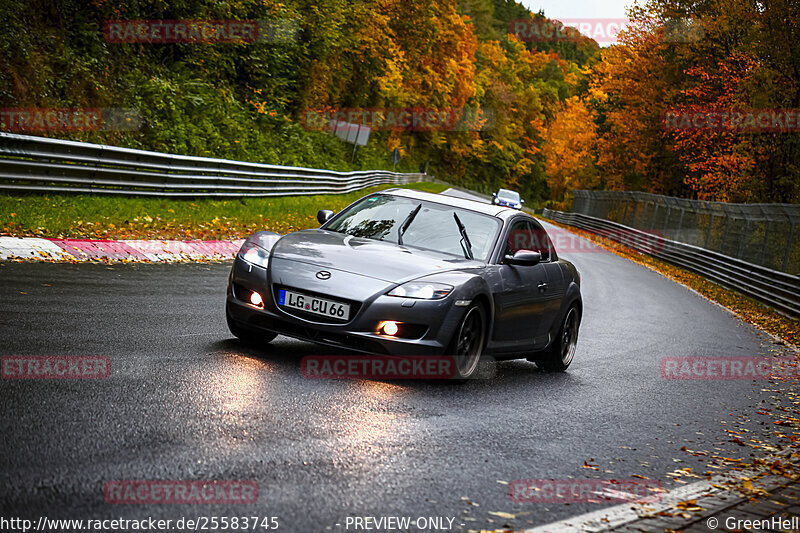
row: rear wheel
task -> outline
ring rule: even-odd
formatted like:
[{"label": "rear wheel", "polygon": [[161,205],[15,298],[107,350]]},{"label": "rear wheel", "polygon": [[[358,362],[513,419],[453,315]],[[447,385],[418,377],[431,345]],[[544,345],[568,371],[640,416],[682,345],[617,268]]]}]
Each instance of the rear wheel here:
[{"label": "rear wheel", "polygon": [[261,332],[246,328],[234,320],[226,313],[226,317],[228,328],[233,335],[239,339],[249,344],[255,345],[266,344],[277,338],[277,333]]},{"label": "rear wheel", "polygon": [[577,306],[573,305],[568,309],[558,333],[558,337],[554,340],[550,347],[541,354],[533,359],[543,370],[554,372],[565,371],[570,365],[573,359],[576,348],[580,319],[580,315]]},{"label": "rear wheel", "polygon": [[469,308],[457,329],[448,352],[453,356],[455,364],[454,379],[459,380],[465,380],[473,377],[478,367],[483,349],[486,332],[486,325],[485,314],[480,305],[475,304]]}]

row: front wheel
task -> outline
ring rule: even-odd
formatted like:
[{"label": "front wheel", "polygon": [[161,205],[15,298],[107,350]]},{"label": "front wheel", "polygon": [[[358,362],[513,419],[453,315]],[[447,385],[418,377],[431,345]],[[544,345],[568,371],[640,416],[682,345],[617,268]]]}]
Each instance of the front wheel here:
[{"label": "front wheel", "polygon": [[482,353],[486,334],[486,325],[485,314],[481,306],[476,304],[469,308],[457,329],[448,353],[454,357],[455,366],[454,379],[461,381],[472,378],[478,367]]},{"label": "front wheel", "polygon": [[566,370],[570,365],[573,359],[576,348],[580,319],[580,315],[577,306],[573,305],[568,309],[558,333],[558,336],[548,348],[543,352],[541,356],[537,356],[534,360],[542,369],[552,372],[561,372]]}]

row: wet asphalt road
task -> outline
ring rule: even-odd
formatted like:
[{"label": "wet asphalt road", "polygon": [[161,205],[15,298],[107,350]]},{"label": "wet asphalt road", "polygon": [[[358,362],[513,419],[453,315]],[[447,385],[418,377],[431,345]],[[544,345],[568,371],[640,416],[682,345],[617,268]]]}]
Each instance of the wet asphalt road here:
[{"label": "wet asphalt road", "polygon": [[[687,466],[704,473],[704,463],[680,451],[681,446],[737,457],[750,451],[732,444],[724,430],[738,421],[762,439],[770,438],[758,420],[747,421],[761,397],[761,384],[745,381],[668,381],[659,376],[659,360],[666,356],[742,356],[772,353],[777,347],[766,337],[723,310],[660,275],[609,253],[563,253],[582,273],[585,313],[574,363],[567,374],[545,374],[524,360],[484,366],[481,379],[460,386],[441,383],[307,380],[300,376],[300,358],[335,351],[281,336],[261,351],[239,343],[226,330],[223,305],[228,265],[1,264],[0,273],[0,355],[103,355],[111,357],[113,372],[106,380],[0,380],[0,516],[83,518],[172,518],[204,516],[276,516],[282,531],[345,531],[346,516],[455,517],[454,530],[538,525],[599,508],[597,504],[514,503],[505,483],[516,479],[629,478],[635,474],[661,480],[667,488],[675,485],[664,474]],[[260,490],[256,505],[115,505],[104,502],[103,487],[110,480],[188,480],[255,480]],[[489,512],[523,513],[512,520]],[[587,461],[599,470],[581,467]]]}]

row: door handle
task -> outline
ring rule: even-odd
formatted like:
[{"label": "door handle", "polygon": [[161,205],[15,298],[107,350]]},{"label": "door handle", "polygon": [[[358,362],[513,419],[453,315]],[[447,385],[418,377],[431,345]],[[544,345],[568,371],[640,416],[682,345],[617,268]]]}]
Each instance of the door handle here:
[{"label": "door handle", "polygon": [[547,283],[543,282],[539,282],[538,287],[539,291],[542,292],[546,291],[548,287]]}]

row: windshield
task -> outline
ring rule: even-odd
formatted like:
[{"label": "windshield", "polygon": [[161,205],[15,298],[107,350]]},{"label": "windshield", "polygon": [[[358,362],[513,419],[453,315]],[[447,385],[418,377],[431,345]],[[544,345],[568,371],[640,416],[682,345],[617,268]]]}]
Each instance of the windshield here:
[{"label": "windshield", "polygon": [[498,192],[498,197],[508,200],[519,201],[520,198],[519,193],[510,190],[500,189]]},{"label": "windshield", "polygon": [[388,195],[373,195],[362,200],[345,211],[324,229],[359,237],[397,243],[399,230],[418,206],[422,206],[402,233],[402,245],[436,251],[460,257],[465,257],[460,228],[453,215],[455,214],[468,234],[472,253],[475,259],[484,261],[488,259],[500,228],[500,221],[491,216],[441,204],[413,199]]}]

